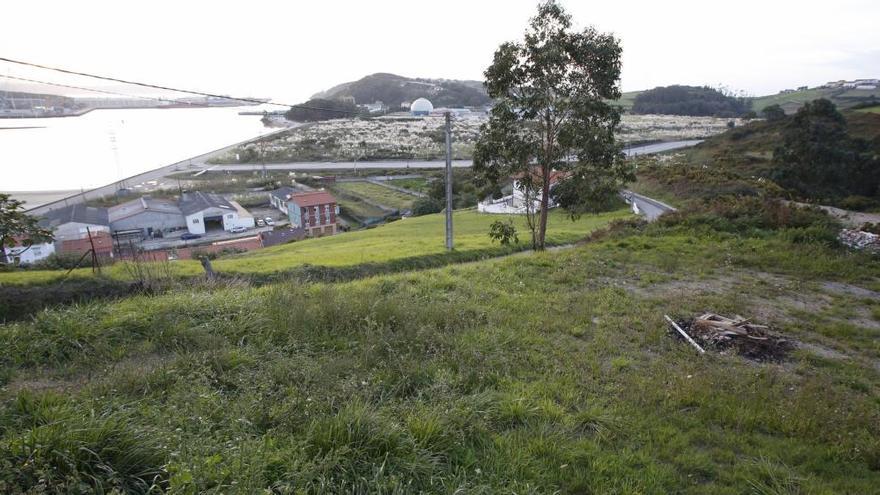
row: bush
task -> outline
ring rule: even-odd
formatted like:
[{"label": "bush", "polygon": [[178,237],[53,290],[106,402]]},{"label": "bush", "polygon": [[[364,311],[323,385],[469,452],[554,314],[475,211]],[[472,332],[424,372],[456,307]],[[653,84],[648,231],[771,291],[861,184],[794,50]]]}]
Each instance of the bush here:
[{"label": "bush", "polygon": [[[63,269],[67,270],[72,269],[77,267],[77,264],[83,256],[81,253],[53,253],[47,257],[34,263],[32,268],[44,270],[59,270]],[[90,266],[90,260],[88,256],[78,265],[83,267]]]},{"label": "bush", "polygon": [[803,231],[798,234],[793,233],[791,239],[798,239],[798,242],[805,242],[810,238],[825,240],[835,238],[839,226],[835,220],[820,209],[813,207],[799,207],[777,200],[748,197],[725,196],[715,199],[698,203],[677,212],[661,216],[657,223],[661,226],[683,226],[691,228],[708,228],[718,231],[750,235],[758,234],[762,231],[771,231],[789,229],[799,229]]},{"label": "bush", "polygon": [[494,241],[498,241],[503,246],[507,246],[513,243],[518,245],[519,241],[516,228],[510,218],[507,221],[497,220],[490,225],[489,237]]},{"label": "bush", "polygon": [[839,206],[844,209],[859,211],[865,211],[878,207],[878,200],[864,196],[852,195],[846,197],[840,201]]},{"label": "bush", "polygon": [[417,200],[413,203],[412,210],[412,216],[419,216],[441,212],[444,207],[444,203],[433,198],[425,197]]}]

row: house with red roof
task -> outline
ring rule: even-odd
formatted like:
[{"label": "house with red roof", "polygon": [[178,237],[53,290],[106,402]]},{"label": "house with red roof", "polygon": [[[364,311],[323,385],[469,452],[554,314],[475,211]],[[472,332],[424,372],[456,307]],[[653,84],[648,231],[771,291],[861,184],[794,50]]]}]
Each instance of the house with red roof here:
[{"label": "house with red roof", "polygon": [[291,227],[296,228],[302,228],[307,236],[316,237],[328,235],[334,235],[337,231],[337,217],[339,213],[338,205],[335,197],[325,190],[294,193],[287,196],[286,202],[287,212]]}]

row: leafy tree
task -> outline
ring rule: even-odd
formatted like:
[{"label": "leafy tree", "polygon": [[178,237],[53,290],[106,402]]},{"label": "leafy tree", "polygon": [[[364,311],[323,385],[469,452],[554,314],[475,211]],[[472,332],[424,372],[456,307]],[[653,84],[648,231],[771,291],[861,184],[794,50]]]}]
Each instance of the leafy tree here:
[{"label": "leafy tree", "polygon": [[5,248],[20,244],[28,248],[34,244],[51,241],[53,237],[51,231],[44,229],[38,225],[38,219],[25,213],[22,202],[11,198],[9,195],[0,193],[0,264],[7,264]]},{"label": "leafy tree", "polygon": [[314,98],[307,101],[300,106],[291,107],[285,114],[285,118],[292,121],[303,122],[319,121],[344,118],[351,118],[365,113],[364,111],[349,101]]},{"label": "leafy tree", "polygon": [[782,135],[782,145],[775,150],[774,157],[776,168],[774,179],[781,185],[794,190],[802,195],[830,199],[851,195],[873,196],[877,194],[880,183],[880,164],[875,153],[864,140],[851,138],[848,133],[846,119],[828,99],[817,99],[802,106],[784,128]]},{"label": "leafy tree", "polygon": [[774,104],[766,107],[761,111],[761,113],[767,121],[779,121],[785,119],[786,115],[784,111],[779,104]]},{"label": "leafy tree", "polygon": [[[485,72],[488,94],[496,100],[488,123],[484,124],[475,147],[474,168],[481,180],[496,184],[516,176],[529,205],[527,219],[534,249],[544,249],[550,195],[573,216],[596,210],[627,181],[633,179],[632,166],[625,161],[613,134],[620,122],[619,109],[605,102],[620,99],[619,84],[621,47],[616,37],[589,28],[579,31],[573,30],[570,17],[558,3],[547,1],[539,5],[537,15],[531,20],[523,41],[503,43],[495,52],[493,63]],[[540,209],[536,212],[532,207],[532,197],[540,200]],[[551,191],[552,177],[562,178]]]}]

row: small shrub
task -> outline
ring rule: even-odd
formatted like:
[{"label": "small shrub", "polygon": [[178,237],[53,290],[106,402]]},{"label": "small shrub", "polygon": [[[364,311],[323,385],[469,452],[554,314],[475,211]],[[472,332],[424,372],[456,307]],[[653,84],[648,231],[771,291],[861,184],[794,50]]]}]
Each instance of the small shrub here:
[{"label": "small shrub", "polygon": [[417,199],[413,204],[412,209],[412,216],[421,216],[441,212],[444,207],[443,202],[429,197]]},{"label": "small shrub", "polygon": [[507,246],[512,244],[518,244],[519,240],[516,229],[511,218],[505,221],[497,220],[490,225],[489,236],[494,242],[497,241],[503,246]]},{"label": "small shrub", "polygon": [[859,211],[865,211],[878,207],[878,201],[874,199],[864,196],[852,195],[846,197],[840,201],[839,206],[844,209]]}]

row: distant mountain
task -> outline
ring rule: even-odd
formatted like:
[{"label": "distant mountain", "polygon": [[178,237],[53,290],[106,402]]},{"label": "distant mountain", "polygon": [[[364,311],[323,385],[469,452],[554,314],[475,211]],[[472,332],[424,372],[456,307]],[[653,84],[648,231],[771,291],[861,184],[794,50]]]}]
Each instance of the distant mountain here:
[{"label": "distant mountain", "polygon": [[355,81],[343,83],[312,96],[312,98],[335,99],[354,97],[356,104],[367,104],[380,101],[392,108],[397,108],[404,102],[410,102],[421,97],[427,98],[437,107],[479,106],[489,104],[491,100],[480,81],[470,81],[439,79],[410,78],[388,73],[376,73]]}]

